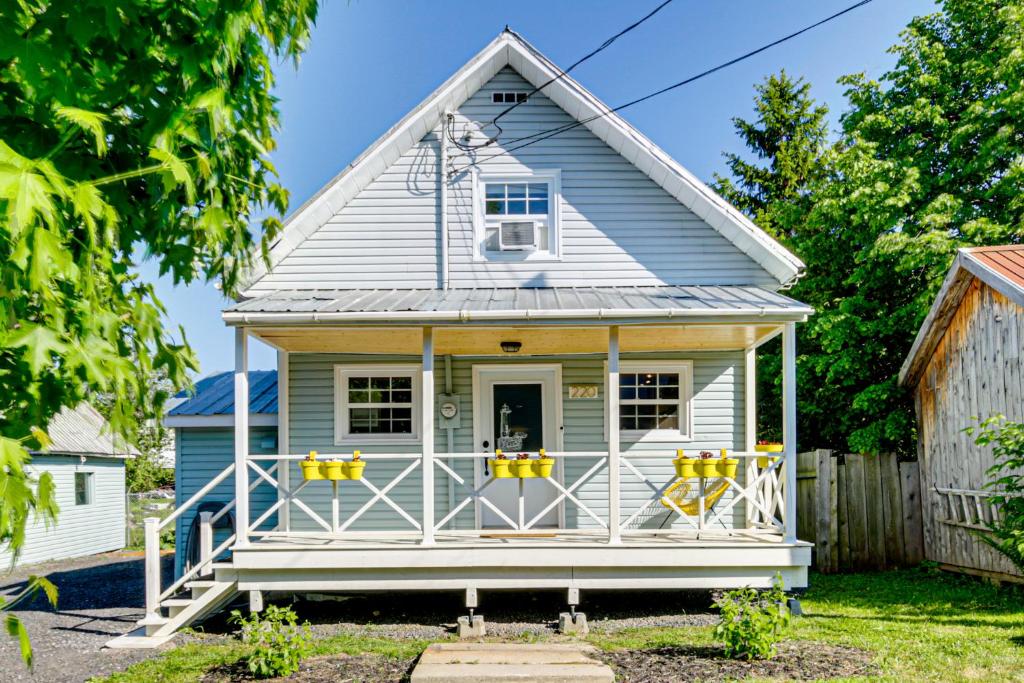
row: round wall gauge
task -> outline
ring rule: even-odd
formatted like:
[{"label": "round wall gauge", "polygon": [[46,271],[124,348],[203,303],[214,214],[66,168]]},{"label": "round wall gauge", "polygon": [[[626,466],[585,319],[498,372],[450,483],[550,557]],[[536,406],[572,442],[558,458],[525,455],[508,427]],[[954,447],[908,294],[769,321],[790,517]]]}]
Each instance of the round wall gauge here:
[{"label": "round wall gauge", "polygon": [[458,411],[458,407],[456,403],[451,401],[448,401],[441,404],[440,409],[440,413],[444,418],[449,419],[454,418]]}]

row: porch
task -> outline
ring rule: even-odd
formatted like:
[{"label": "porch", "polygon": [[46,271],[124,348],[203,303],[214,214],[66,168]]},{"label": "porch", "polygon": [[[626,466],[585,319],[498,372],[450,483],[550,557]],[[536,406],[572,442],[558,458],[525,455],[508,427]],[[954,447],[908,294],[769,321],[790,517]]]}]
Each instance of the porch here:
[{"label": "porch", "polygon": [[[768,586],[778,571],[789,589],[805,586],[811,546],[796,540],[795,463],[795,326],[810,310],[788,298],[753,288],[692,288],[629,294],[649,301],[620,300],[607,307],[466,309],[473,298],[460,291],[460,306],[447,311],[444,296],[430,305],[386,311],[367,294],[359,311],[325,311],[324,294],[312,313],[310,300],[241,304],[224,317],[236,330],[234,461],[174,513],[179,516],[223,481],[233,481],[237,497],[217,513],[201,515],[199,560],[165,589],[155,562],[147,563],[147,605],[154,634],[201,614],[196,602],[175,601],[175,594],[197,583],[231,584],[231,591],[467,590],[523,588],[606,589],[666,589]],[[248,340],[252,336],[279,349],[279,454],[248,452]],[[785,451],[770,457],[756,451],[755,349],[777,335],[783,336]],[[346,381],[366,377],[410,377],[410,384],[381,385],[381,392],[415,392],[409,440],[403,440],[405,414],[374,412],[374,419],[401,423],[400,434],[350,433],[338,426],[363,417],[338,399],[363,390]],[[495,472],[496,449],[510,433],[500,412],[515,400],[535,408],[519,433],[529,432],[512,451],[535,462],[541,451],[555,463],[548,472],[506,479]],[[335,481],[304,478],[298,465],[315,449],[319,461],[351,461],[356,449],[366,466],[361,478]],[[707,469],[677,471],[672,463],[681,448],[689,457],[711,450]],[[228,512],[235,517],[234,532],[215,543],[214,525]],[[269,487],[276,493],[275,503],[253,508],[251,494]],[[678,438],[645,439],[649,419],[656,430]],[[317,387],[334,405],[327,411],[307,387]],[[404,369],[381,371],[382,357]],[[160,526],[154,523],[147,537],[155,546]]]}]

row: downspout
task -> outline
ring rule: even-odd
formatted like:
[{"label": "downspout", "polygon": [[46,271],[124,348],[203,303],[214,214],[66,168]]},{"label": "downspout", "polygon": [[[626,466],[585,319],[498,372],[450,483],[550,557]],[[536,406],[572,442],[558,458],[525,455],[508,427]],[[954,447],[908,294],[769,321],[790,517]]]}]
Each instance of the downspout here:
[{"label": "downspout", "polygon": [[448,214],[448,161],[447,134],[448,128],[454,118],[451,112],[446,111],[442,121],[442,128],[440,134],[440,167],[439,171],[440,193],[440,283],[442,289],[447,290],[449,286],[449,239],[447,218]]},{"label": "downspout", "polygon": [[[444,355],[444,372],[445,394],[452,395],[452,359],[451,355]],[[451,476],[447,476],[447,490],[448,506],[447,510],[450,512],[455,506],[455,481]],[[449,423],[446,429],[447,435],[447,450],[446,452],[450,454],[454,452],[454,427]],[[446,463],[448,467],[454,469],[455,464],[453,458],[448,458]],[[454,519],[448,521],[448,528],[452,528]]]}]

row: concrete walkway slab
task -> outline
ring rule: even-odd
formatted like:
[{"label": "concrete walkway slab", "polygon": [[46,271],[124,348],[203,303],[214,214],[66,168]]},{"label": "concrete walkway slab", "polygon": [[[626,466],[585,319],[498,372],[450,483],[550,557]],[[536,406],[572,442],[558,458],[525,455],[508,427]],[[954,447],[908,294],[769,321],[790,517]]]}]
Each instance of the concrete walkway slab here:
[{"label": "concrete walkway slab", "polygon": [[613,683],[614,675],[610,668],[592,657],[593,648],[585,645],[561,644],[442,643],[431,645],[425,650],[411,675],[411,683],[439,683],[445,681],[487,681],[491,683],[557,683],[578,681],[586,683]]}]

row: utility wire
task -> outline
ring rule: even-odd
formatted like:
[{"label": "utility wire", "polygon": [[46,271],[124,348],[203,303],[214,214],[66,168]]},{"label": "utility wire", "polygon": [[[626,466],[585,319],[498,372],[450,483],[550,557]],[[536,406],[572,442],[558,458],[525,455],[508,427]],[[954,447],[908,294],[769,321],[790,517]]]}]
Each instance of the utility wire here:
[{"label": "utility wire", "polygon": [[468,151],[488,146],[495,143],[503,130],[498,121],[533,96],[548,86],[566,76],[577,67],[610,46],[621,37],[633,30],[651,18],[674,0],[665,0],[643,17],[620,31],[606,40],[598,47],[575,62],[565,70],[560,70],[558,74],[528,93],[525,100],[517,101],[494,117],[485,127],[494,126],[498,129],[497,133],[482,144],[476,145],[468,145],[455,139],[453,132],[449,134],[452,143],[464,151]]},{"label": "utility wire", "polygon": [[498,153],[471,162],[457,171],[452,171],[450,175],[456,175],[484,161],[504,156],[523,148],[571,130],[603,117],[643,102],[706,77],[759,54],[821,26],[872,2],[874,0],[860,0],[860,1],[836,13],[758,48],[685,79],[626,103],[579,121],[507,141],[506,144],[513,144],[527,140],[529,141]]}]

